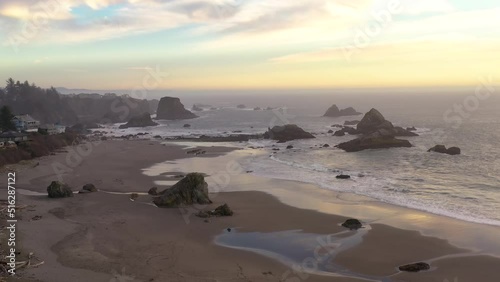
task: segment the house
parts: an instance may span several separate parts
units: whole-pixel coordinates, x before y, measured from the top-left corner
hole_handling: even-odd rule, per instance
[[[51,124],[47,124],[40,126],[39,130],[48,134],[48,135],[52,135],[64,133],[65,131],[65,127],[63,126]]]
[[[28,141],[28,134],[24,133],[17,132],[13,131],[7,131],[0,134],[0,142],[4,142],[9,143],[9,141],[16,142]]]
[[[15,125],[17,130],[20,131],[33,132],[37,132],[40,125],[40,122],[36,120],[26,113],[25,115],[21,115],[15,116],[12,120]]]

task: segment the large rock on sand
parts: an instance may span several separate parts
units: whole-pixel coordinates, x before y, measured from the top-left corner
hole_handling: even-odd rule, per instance
[[[82,189],[78,192],[81,194],[91,193],[96,192],[98,191],[96,187],[94,186],[96,185],[91,184],[87,184],[82,187]]]
[[[205,181],[203,175],[199,173],[190,173],[177,183],[170,188],[163,191],[153,201],[158,207],[176,207],[197,204],[208,204],[212,203],[208,196],[208,185]]]
[[[71,189],[67,184],[58,181],[54,181],[47,187],[48,197],[51,198],[59,198],[72,197],[73,193]]]
[[[275,126],[267,131],[264,135],[264,139],[269,139],[278,140],[278,142],[285,142],[300,139],[311,139],[316,138],[310,133],[305,131],[301,128],[296,125],[292,124],[281,126]]]
[[[360,228],[362,228],[362,224],[359,220],[355,219],[347,219],[343,224],[342,222],[342,226],[351,230],[356,230]]]
[[[173,97],[162,97],[158,105],[157,114],[157,119],[162,120],[173,120],[192,119],[197,117],[196,115],[189,111],[185,109],[184,105],[181,103],[179,98]]]
[[[361,115],[362,113],[357,112],[354,108],[350,107],[341,110],[334,104],[325,112],[324,117],[337,117],[346,116]]]
[[[418,272],[428,270],[430,269],[430,265],[426,263],[422,262],[418,262],[418,263],[411,264],[400,266],[399,269],[400,271],[411,272]]]
[[[151,116],[149,113],[145,113],[139,116],[133,117],[125,124],[120,126],[119,128],[122,129],[130,128],[135,127],[143,127],[154,126],[158,125],[156,122],[152,121]]]

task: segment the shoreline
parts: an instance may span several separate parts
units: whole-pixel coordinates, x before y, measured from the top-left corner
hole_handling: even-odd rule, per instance
[[[191,215],[187,224],[184,212],[177,209],[160,209],[130,201],[128,197],[120,194],[96,193],[88,195],[77,195],[69,199],[49,200],[41,197],[20,195],[21,201],[37,206],[34,211],[28,211],[22,216],[28,218],[38,213],[43,214],[42,221],[22,222],[23,246],[27,249],[37,249],[36,255],[44,254],[45,266],[25,271],[28,276],[35,276],[42,281],[55,281],[51,275],[63,273],[79,281],[109,281],[111,273],[124,270],[116,267],[119,263],[128,266],[125,272],[140,279],[156,279],[168,277],[169,281],[212,281],[220,278],[224,281],[242,280],[251,277],[257,281],[282,281],[278,274],[287,273],[288,268],[275,260],[245,251],[233,250],[213,244],[213,238],[221,234],[226,227],[245,226],[243,230],[267,233],[297,229],[318,234],[329,234],[344,231],[338,224],[347,218],[342,212],[334,215],[331,206],[343,207],[352,206],[350,212],[361,206],[376,210],[378,205],[368,201],[338,205],[342,200],[329,202],[313,211],[310,206],[318,203],[318,198],[332,191],[310,189],[313,185],[270,179],[255,181],[257,177],[244,172],[240,175],[230,175],[230,181],[226,188],[218,190],[212,207],[226,201],[235,211],[235,216],[228,218],[216,218],[207,223]],[[111,146],[103,147],[107,155],[97,153],[89,156],[82,165],[75,168],[67,181],[76,188],[99,179],[99,176],[111,176],[111,181],[103,179],[95,185],[107,191],[128,193],[141,191],[145,192],[158,181],[165,181],[166,175],[146,175],[148,170],[170,167],[166,172],[206,172],[210,175],[228,170],[220,167],[228,164],[220,159],[230,159],[246,150],[232,150],[220,147],[205,147],[208,155],[196,156],[187,155],[183,147],[162,145],[152,141],[105,141]],[[421,235],[422,231],[410,231],[385,225],[401,211],[397,208],[390,213],[379,209],[379,214],[386,217],[369,223],[373,227],[360,244],[340,253],[338,260],[343,264],[362,273],[391,274],[402,281],[441,281],[454,278],[442,276],[452,271],[462,277],[461,282],[477,274],[474,267],[467,269],[454,268],[449,262],[458,258],[445,258],[432,263],[440,266],[438,270],[413,275],[393,273],[398,264],[412,262],[465,252],[444,240]],[[50,177],[42,174],[56,159],[64,156],[59,155],[42,158],[38,167],[28,169],[31,175],[21,174],[26,182],[19,186],[35,189],[43,193],[45,188],[41,183],[47,182]],[[157,260],[142,255],[146,250],[153,251],[162,250],[176,259],[171,268],[161,270],[155,268],[160,262],[143,265],[142,272],[133,268],[136,263],[144,264],[141,260]],[[475,256],[457,259],[473,265],[487,265],[500,262],[499,258]],[[378,248],[391,243],[388,236],[401,244],[401,248],[408,248],[404,255]],[[384,264],[375,264],[379,269],[370,264],[359,262],[360,257],[375,263],[379,253],[393,257]],[[480,273],[486,277],[486,281],[494,281],[493,267]],[[309,281],[332,281],[330,277],[311,275]],[[189,268],[193,260],[206,263],[195,270]],[[37,244],[38,240],[28,235],[39,233],[46,245]],[[123,257],[122,248],[138,256],[135,258]],[[333,281],[357,281],[361,279],[339,277]],[[366,211],[349,215],[362,218]],[[301,199],[305,188],[310,198]],[[158,220],[166,217],[168,224],[160,224]],[[133,152],[144,146],[148,147],[138,154]],[[191,256],[199,251],[205,254],[198,257]],[[118,157],[125,152],[129,155],[122,158]],[[413,246],[407,246],[407,240],[411,240]],[[273,224],[262,220],[267,217]],[[147,230],[151,233],[144,233],[137,230]],[[124,181],[114,181],[124,176]],[[123,164],[128,157],[128,166]],[[454,232],[451,224],[447,228]],[[103,174],[103,168],[110,170]]]

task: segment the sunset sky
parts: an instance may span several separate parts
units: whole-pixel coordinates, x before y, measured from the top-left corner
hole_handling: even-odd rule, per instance
[[[161,89],[240,89],[368,87],[403,87],[476,85],[480,77],[492,76],[500,79],[500,5],[498,0],[382,0],[178,0],[163,1],[153,0],[1,0],[0,5],[0,79],[28,80],[43,86],[95,89],[130,89],[142,84],[148,73],[157,70],[170,74],[154,87]]]

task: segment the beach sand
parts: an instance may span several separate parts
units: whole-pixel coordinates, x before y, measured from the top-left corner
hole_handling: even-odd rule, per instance
[[[21,271],[18,278],[11,278],[12,281],[104,281],[350,281],[367,281],[360,278],[334,277],[293,271],[290,266],[268,256],[249,251],[214,245],[214,238],[229,228],[237,228],[238,232],[271,232],[295,230],[316,234],[333,234],[346,231],[340,225],[346,217],[286,205],[277,198],[261,191],[267,189],[286,189],[288,181],[272,181],[273,187],[259,187],[258,191],[224,192],[210,195],[214,203],[207,207],[196,207],[188,209],[162,209],[150,205],[150,196],[141,194],[136,201],[131,201],[128,193],[137,192],[146,193],[150,187],[167,188],[156,185],[154,181],[164,181],[166,176],[146,176],[142,170],[160,162],[190,158],[194,162],[199,158],[215,158],[233,149],[221,147],[205,147],[207,154],[196,156],[186,154],[186,148],[149,141],[105,141],[95,147],[63,176],[63,180],[76,190],[91,182],[102,191],[90,194],[75,194],[73,198],[51,199],[45,196],[18,195],[18,204],[29,206],[20,213],[22,217],[18,225],[18,236],[23,255],[31,251],[45,264]],[[422,235],[417,231],[404,230],[382,224],[372,224],[360,243],[340,253],[331,263],[362,275],[389,277],[385,281],[458,281],[500,281],[496,266],[500,265],[500,259],[457,247],[442,239]],[[54,164],[67,164],[68,152],[37,159],[38,166],[26,165],[22,168],[17,167],[17,189],[24,189],[45,194],[47,185],[58,177],[54,174]],[[208,222],[193,215],[200,209],[212,209],[226,202],[235,212],[233,217],[211,218]],[[401,273],[396,269],[399,265],[421,261],[431,261],[432,271],[417,273]],[[35,216],[42,216],[41,220],[30,220]]]

